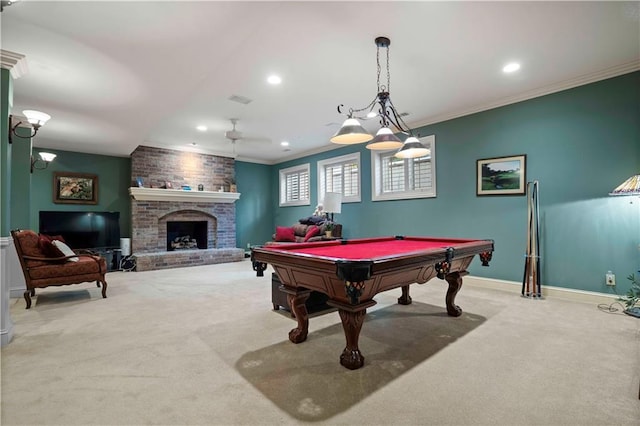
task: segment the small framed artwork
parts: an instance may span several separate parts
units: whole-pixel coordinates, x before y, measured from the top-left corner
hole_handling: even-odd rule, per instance
[[[526,189],[526,155],[517,155],[514,156],[491,158],[477,160],[477,196],[510,195],[525,195]]]
[[[98,175],[89,174],[66,172],[54,172],[53,191],[54,197],[54,203],[63,204],[98,204]]]

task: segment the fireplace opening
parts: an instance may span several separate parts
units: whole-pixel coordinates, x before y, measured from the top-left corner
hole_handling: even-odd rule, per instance
[[[167,251],[194,249],[207,249],[207,221],[169,221],[167,224]]]

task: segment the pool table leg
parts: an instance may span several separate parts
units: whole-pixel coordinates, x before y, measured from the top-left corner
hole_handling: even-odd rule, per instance
[[[448,315],[456,317],[460,316],[462,313],[462,309],[455,304],[455,298],[461,287],[463,282],[462,277],[469,273],[465,271],[456,272],[450,273],[445,276],[445,280],[448,282],[449,286],[446,296],[446,306]]]
[[[287,300],[293,314],[294,314],[298,324],[297,328],[293,329],[289,332],[289,340],[294,343],[300,343],[306,340],[308,333],[308,313],[305,302],[310,297],[311,290],[293,291],[284,288],[283,291],[287,292]]]
[[[402,293],[401,297],[397,299],[398,304],[404,305],[408,305],[412,303],[412,299],[409,294],[409,285],[401,287]]]
[[[362,367],[364,363],[364,358],[359,349],[358,344],[359,336],[366,313],[366,309],[354,312],[349,310],[339,309],[339,313],[342,323],[346,339],[346,345],[340,357],[340,364],[349,369],[354,370]]]

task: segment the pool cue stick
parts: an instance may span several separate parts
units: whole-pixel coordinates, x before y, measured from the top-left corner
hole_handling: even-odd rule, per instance
[[[528,260],[529,266],[529,272],[527,285],[528,289],[528,296],[533,297],[535,293],[534,282],[536,272],[535,269],[534,257],[535,255],[535,242],[533,230],[535,225],[535,214],[533,201],[534,189],[533,183],[529,183],[528,187],[529,193],[528,197],[528,201],[530,205],[529,210],[530,210],[531,218],[529,230],[530,240],[530,244]]]
[[[539,208],[539,182],[534,180],[535,184],[535,191],[536,195],[535,200],[536,218],[535,223],[536,221],[536,259],[537,279],[536,284],[538,297],[542,297],[541,291],[540,272],[540,231],[539,227],[540,223]]]
[[[531,228],[532,216],[531,205],[529,201],[529,184],[527,183],[526,191],[527,197],[527,243],[525,255],[525,264],[523,281],[522,288],[522,296],[528,296],[530,292],[529,285],[530,265],[531,237]]]
[[[532,272],[531,275],[531,297],[536,297],[536,288],[535,284],[537,275],[536,263],[535,261],[537,250],[537,246],[535,236],[536,229],[535,212],[535,205],[534,201],[535,195],[535,182],[531,182],[531,195],[530,199],[532,212],[532,224],[531,231],[532,247],[530,260]]]

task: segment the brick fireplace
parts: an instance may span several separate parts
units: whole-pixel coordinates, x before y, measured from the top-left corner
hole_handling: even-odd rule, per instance
[[[235,247],[235,202],[241,194],[218,191],[221,187],[228,191],[228,182],[234,177],[234,160],[230,158],[140,146],[132,154],[132,183],[141,177],[145,188],[132,187],[130,191],[132,198],[132,251],[137,259],[137,270],[141,271],[237,261],[244,259],[244,250]],[[173,230],[177,221],[184,225],[179,229],[199,228],[202,234],[196,247],[171,250],[168,237],[176,238]],[[195,189],[188,191],[180,190],[183,184]],[[205,190],[196,192],[197,185],[203,185]],[[168,181],[174,189],[163,189]],[[189,238],[199,239],[194,235]]]

